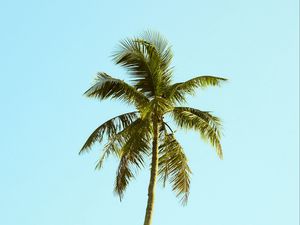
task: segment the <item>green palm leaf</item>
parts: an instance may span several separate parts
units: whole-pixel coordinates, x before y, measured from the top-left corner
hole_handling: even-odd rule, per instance
[[[199,76],[184,82],[176,83],[172,85],[166,90],[165,94],[164,94],[166,98],[176,102],[185,102],[185,95],[188,94],[192,95],[195,93],[195,89],[198,88],[205,88],[209,86],[218,86],[223,82],[227,80],[227,79],[219,77],[209,76]]]
[[[126,127],[124,126],[122,130],[120,128],[118,133],[114,133],[110,135],[108,141],[104,147],[103,151],[100,156],[99,160],[97,162],[95,169],[101,169],[103,165],[105,159],[111,154],[113,154],[118,157],[121,158],[122,152],[122,148],[126,143],[130,141],[129,139],[131,138],[133,134],[141,125],[141,120],[142,119],[138,118],[127,126]]]
[[[139,169],[143,167],[145,158],[149,155],[150,151],[151,129],[151,124],[146,120],[138,119],[134,126],[131,126],[125,133],[121,142],[120,155],[121,158],[117,172],[116,180],[115,185],[115,193],[119,195],[120,199],[122,199],[125,190],[129,181],[135,176],[132,172],[133,168]]]
[[[124,192],[129,183],[132,178],[134,178],[134,175],[131,168],[130,169],[128,157],[125,155],[123,155],[120,160],[120,162],[117,171],[117,176],[116,176],[114,192],[119,196],[120,200],[121,201],[124,195]]]
[[[137,89],[143,93],[147,96],[153,96],[155,92],[155,81],[153,78],[153,66],[151,67],[148,62],[149,62],[146,54],[146,50],[145,46],[141,45],[136,39],[127,39],[120,42],[120,50],[116,51],[113,56],[115,63],[120,65],[126,68],[133,77],[132,81]]]
[[[178,126],[182,128],[193,129],[199,132],[204,139],[209,141],[216,150],[218,155],[222,160],[223,156],[222,149],[220,141],[221,135],[221,123],[220,119],[212,115],[208,112],[202,111],[197,109],[186,107],[175,107],[172,113],[174,119]]]
[[[133,82],[135,87],[149,97],[158,96],[162,91],[166,87],[170,84],[172,72],[172,69],[169,67],[173,56],[171,49],[166,40],[162,38],[159,34],[155,34],[150,32],[146,32],[143,38],[126,39],[121,41],[119,50],[114,53],[113,57],[115,62],[126,68],[133,77]]]
[[[99,143],[102,142],[104,135],[106,135],[110,138],[116,134],[120,131],[127,127],[134,121],[138,118],[138,112],[129,112],[131,113],[126,113],[115,117],[109,120],[102,124],[96,129],[94,131],[89,137],[81,149],[79,153],[80,154],[86,151],[90,150],[91,146],[96,142],[98,141]]]
[[[98,74],[95,80],[95,84],[84,93],[86,96],[100,99],[100,100],[109,98],[109,97],[113,98],[117,98],[122,100],[130,104],[134,104],[137,108],[141,108],[142,106],[148,102],[148,99],[140,92],[135,89],[137,88],[135,88],[123,81],[112,77],[108,75],[105,73],[98,73]]]
[[[158,171],[160,176],[160,180],[162,180],[164,185],[168,179],[172,186],[173,190],[180,199],[183,205],[187,203],[190,190],[190,179],[191,171],[189,167],[187,158],[184,153],[183,149],[176,139],[173,134],[165,134],[163,142],[160,147],[159,156],[159,161],[158,163],[159,169]]]

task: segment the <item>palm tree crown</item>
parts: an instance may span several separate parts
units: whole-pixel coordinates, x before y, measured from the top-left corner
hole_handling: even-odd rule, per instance
[[[184,82],[172,83],[173,70],[171,64],[173,55],[169,44],[160,34],[152,32],[147,32],[140,37],[125,40],[121,41],[119,50],[113,54],[113,59],[115,63],[127,69],[130,75],[130,84],[115,78],[103,72],[97,74],[94,85],[85,92],[86,96],[102,100],[107,98],[118,99],[135,106],[136,111],[123,114],[110,119],[98,127],[90,136],[79,152],[82,153],[89,150],[94,143],[107,140],[102,154],[95,167],[100,169],[105,159],[110,155],[114,155],[120,159],[117,170],[114,191],[122,198],[129,181],[134,177],[134,170],[145,166],[146,159],[152,158],[147,210],[144,224],[150,224],[154,198],[154,191],[157,175],[164,184],[168,181],[183,204],[186,204],[189,196],[191,170],[186,156],[181,146],[174,136],[174,132],[164,120],[164,116],[170,115],[178,126],[182,128],[195,130],[215,148],[218,155],[222,159],[222,148],[220,142],[220,134],[221,124],[220,119],[208,112],[193,108],[180,106],[186,102],[186,95],[194,94],[196,88],[204,88],[208,86],[217,86],[227,79],[213,76],[199,76]]]

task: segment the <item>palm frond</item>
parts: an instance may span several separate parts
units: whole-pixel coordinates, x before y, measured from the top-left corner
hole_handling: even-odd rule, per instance
[[[134,172],[133,174],[131,167],[130,169],[129,161],[127,155],[123,155],[121,158],[117,171],[117,174],[115,184],[114,192],[119,196],[120,200],[121,201],[124,195],[125,190],[129,183],[132,178],[134,178]]]
[[[152,44],[160,55],[163,56],[161,55],[167,54],[168,49],[169,51],[170,46],[166,38],[165,38],[158,32],[154,32],[156,31],[147,30],[149,31],[145,31],[141,36],[142,40],[144,40],[147,42]],[[173,53],[169,52],[169,57],[172,58],[172,54]]]
[[[123,147],[129,140],[132,136],[133,132],[135,132],[141,125],[141,118],[138,118],[130,124],[123,129],[117,133],[111,134],[108,141],[105,145],[103,151],[100,156],[96,164],[95,169],[101,169],[103,165],[104,161],[110,154],[114,154],[116,157],[121,158]]]
[[[79,153],[80,154],[89,150],[90,150],[91,146],[96,142],[100,143],[103,139],[104,135],[106,135],[110,138],[119,132],[127,127],[134,121],[138,118],[138,112],[129,112],[131,113],[126,113],[115,117],[107,121],[94,130],[92,134],[89,137],[81,149]]]
[[[114,53],[113,58],[116,64],[119,64],[127,69],[129,73],[133,77],[132,82],[136,88],[147,96],[153,96],[155,92],[155,86],[156,88],[155,82],[152,75],[154,71],[152,69],[149,64],[149,60],[146,53],[146,48],[134,39],[126,39],[121,41],[119,50]]]
[[[115,185],[115,193],[119,195],[120,199],[122,199],[124,191],[125,191],[127,186],[130,179],[134,177],[132,170],[134,168],[139,169],[144,166],[144,159],[149,155],[150,151],[151,130],[152,130],[150,121],[146,120],[138,119],[134,126],[131,126],[126,132],[122,134],[123,139],[120,144],[122,145],[119,152],[121,158],[117,173]]]
[[[215,149],[218,155],[221,159],[223,158],[222,147],[220,142],[221,136],[221,121],[218,117],[214,116],[208,112],[192,108],[186,107],[175,107],[172,113],[173,118],[179,127],[188,129],[192,129],[199,132],[204,140],[208,140]]]
[[[140,38],[126,39],[120,43],[120,50],[115,52],[113,56],[116,63],[121,65],[128,69],[129,73],[133,76],[133,82],[135,87],[139,90],[143,92],[146,96],[150,97],[159,95],[163,88],[168,86],[171,80],[172,70],[170,67],[170,65],[172,58],[172,52],[165,39],[164,39],[157,33],[151,32],[147,32]]]
[[[219,77],[211,76],[199,76],[184,82],[176,83],[172,85],[166,90],[165,94],[164,94],[166,98],[176,102],[185,102],[185,95],[188,94],[192,95],[194,94],[196,89],[199,88],[205,88],[209,86],[218,86],[223,82],[227,80],[227,79]]]
[[[162,179],[164,186],[167,180],[172,184],[172,189],[176,192],[176,196],[180,198],[181,203],[184,205],[187,203],[189,195],[190,187],[190,179],[191,171],[188,165],[188,161],[183,150],[181,146],[176,139],[173,134],[167,134],[166,132],[163,142],[160,147],[159,154],[159,164],[158,162],[159,169],[158,171],[161,181]]]
[[[148,54],[152,56],[153,55],[155,56],[155,60],[159,61],[159,66],[163,74],[162,75],[163,83],[165,84],[169,84],[171,80],[172,72],[171,64],[173,57],[173,55],[171,47],[168,42],[160,33],[148,30],[142,35],[142,39],[139,39],[147,46],[149,46],[148,53]],[[151,56],[150,59],[152,59]]]
[[[171,62],[167,62],[172,59],[167,59],[167,56],[161,55],[162,54],[167,54],[165,53],[160,53],[159,51],[154,44],[143,39],[137,39],[136,42],[137,42],[144,46],[146,50],[146,56],[148,59],[148,64],[151,71],[152,80],[154,85],[155,85],[154,90],[153,96],[159,96],[165,88],[169,86],[171,81],[172,72],[172,68],[169,68],[169,63]],[[141,80],[139,85],[143,84],[145,83]]]
[[[95,80],[95,84],[84,93],[86,96],[101,99],[99,100],[110,98],[115,98],[120,99],[126,102],[127,103],[133,104],[138,108],[142,107],[142,106],[148,102],[148,99],[142,93],[138,91],[133,87],[125,82],[119,79],[114,78],[110,76],[105,73],[98,73],[98,74]]]
[[[97,162],[95,168],[97,170],[98,170],[102,169],[105,159],[109,157],[108,156],[112,153],[115,153],[115,155],[119,156],[119,153],[120,151],[116,144],[115,143],[111,144],[108,148],[108,146],[104,146],[106,147],[104,148],[102,153],[101,153],[100,157]]]

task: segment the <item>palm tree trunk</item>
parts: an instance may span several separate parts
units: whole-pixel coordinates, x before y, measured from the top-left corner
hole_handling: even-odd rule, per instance
[[[152,221],[152,220],[154,205],[155,190],[157,173],[158,169],[158,125],[159,127],[158,122],[156,118],[154,118],[153,121],[153,130],[154,134],[153,136],[152,151],[152,155],[151,172],[149,185],[148,190],[148,199],[145,217],[144,221],[144,225],[151,225]]]

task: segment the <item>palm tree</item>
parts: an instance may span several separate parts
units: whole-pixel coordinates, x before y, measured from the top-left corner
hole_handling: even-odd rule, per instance
[[[171,184],[172,188],[183,204],[187,203],[189,194],[191,170],[182,147],[176,139],[170,125],[165,122],[165,116],[171,116],[180,128],[191,129],[199,132],[204,139],[208,140],[215,149],[219,157],[222,158],[222,150],[220,142],[220,132],[221,124],[220,120],[209,112],[179,105],[186,102],[186,94],[193,94],[197,88],[204,88],[208,86],[217,86],[226,79],[213,76],[199,76],[184,82],[172,83],[173,68],[171,67],[172,53],[171,48],[166,40],[158,33],[146,32],[140,37],[120,41],[120,49],[112,56],[115,63],[127,69],[131,77],[130,84],[115,78],[103,72],[97,74],[94,85],[85,92],[86,96],[102,100],[110,98],[121,100],[136,107],[136,111],[123,114],[115,117],[102,124],[92,133],[83,146],[79,153],[87,152],[95,142],[102,142],[105,137],[107,142],[95,168],[100,169],[105,159],[110,155],[114,155],[120,160],[116,175],[114,190],[122,200],[125,189],[135,175],[133,171],[144,167],[147,158],[151,157],[151,169],[147,204],[144,225],[150,225],[152,220],[155,192],[157,177],[161,179],[164,185],[167,181]]]

